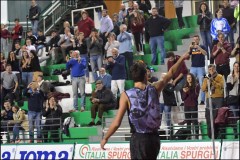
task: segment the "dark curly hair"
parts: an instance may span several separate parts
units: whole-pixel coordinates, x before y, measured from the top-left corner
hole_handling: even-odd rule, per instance
[[[146,64],[142,61],[137,61],[131,66],[130,71],[130,72],[132,76],[133,81],[136,82],[143,82],[145,78],[145,74],[147,73],[146,66]]]

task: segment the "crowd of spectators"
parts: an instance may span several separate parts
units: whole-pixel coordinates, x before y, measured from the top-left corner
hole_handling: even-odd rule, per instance
[[[126,80],[131,80],[130,68],[133,64],[133,55],[143,55],[143,44],[149,42],[152,56],[151,65],[157,65],[157,48],[159,48],[161,55],[161,65],[167,65],[168,71],[176,63],[180,56],[170,52],[166,55],[164,44],[164,33],[168,28],[171,22],[168,18],[165,18],[163,13],[164,5],[160,1],[155,1],[157,7],[152,7],[149,0],[134,1],[130,0],[128,3],[128,8],[122,3],[119,12],[109,16],[106,8],[101,11],[100,22],[100,28],[96,29],[93,19],[89,15],[87,11],[82,11],[80,14],[81,18],[74,28],[68,21],[64,22],[62,31],[52,30],[50,38],[47,42],[46,37],[42,31],[38,29],[38,21],[41,10],[34,0],[33,0],[30,10],[29,19],[31,20],[32,30],[27,31],[25,43],[21,45],[23,30],[18,18],[15,19],[15,25],[11,32],[8,30],[5,24],[1,24],[1,107],[4,108],[1,113],[3,120],[11,120],[8,124],[14,124],[13,130],[14,134],[13,142],[19,142],[19,132],[20,124],[27,119],[24,112],[14,105],[16,101],[20,101],[24,95],[28,103],[28,109],[29,129],[24,125],[24,129],[29,130],[30,134],[30,142],[33,142],[33,123],[35,120],[37,131],[37,138],[40,143],[41,139],[41,119],[42,115],[47,118],[61,118],[62,114],[62,110],[55,97],[49,97],[50,87],[44,80],[40,65],[42,61],[49,59],[50,64],[66,64],[66,69],[70,71],[71,82],[73,93],[73,112],[80,110],[81,112],[85,111],[86,106],[85,101],[85,84],[90,83],[89,76],[91,70],[93,77],[93,81],[96,82],[96,90],[94,90],[91,100],[92,104],[91,111],[91,116],[92,120],[88,126],[94,125],[97,111],[99,120],[95,125],[101,125],[101,120],[103,112],[117,107],[117,101],[118,95],[124,92],[125,84]],[[239,12],[239,5],[234,9],[227,0],[221,2],[220,8],[216,10],[214,19],[206,2],[202,2],[199,6],[199,11],[197,22],[200,28],[200,35],[195,35],[186,50],[190,53],[191,68],[187,68],[186,64],[182,63],[178,70],[174,75],[170,83],[174,87],[177,92],[177,102],[184,102],[184,111],[198,111],[198,96],[201,95],[200,104],[209,107],[209,92],[207,84],[207,78],[211,81],[212,102],[214,109],[223,106],[225,81],[228,85],[226,92],[230,95],[239,96],[239,37],[235,42],[234,35],[239,17],[235,12]],[[182,17],[183,1],[174,0],[174,4],[178,20],[179,29],[184,29],[185,25]],[[164,94],[160,96],[161,112],[165,111],[168,115],[167,118],[170,119],[171,107],[164,98]],[[161,77],[151,77],[151,70],[147,67],[148,81],[152,83],[156,81]],[[234,104],[230,106],[234,110],[234,116],[239,116],[239,104]],[[12,38],[12,50],[7,54],[7,39]],[[230,63],[229,57],[237,57],[233,67],[233,72],[230,71]],[[205,73],[205,59],[210,60],[211,65],[208,66],[208,73]],[[195,114],[186,114],[185,119],[197,118]],[[57,133],[53,133],[53,138],[55,142],[59,141]],[[47,120],[45,124],[54,124],[58,122],[53,120]],[[49,128],[45,126],[43,128],[45,139]],[[79,107],[78,100],[79,96],[78,89],[80,90],[81,102]],[[169,58],[167,63],[163,62],[166,57]],[[132,40],[136,49],[134,54]],[[46,57],[42,54],[45,49]],[[201,37],[203,44],[200,44],[200,37]],[[50,127],[52,129],[60,129],[56,127]],[[171,125],[168,119],[167,126]]]

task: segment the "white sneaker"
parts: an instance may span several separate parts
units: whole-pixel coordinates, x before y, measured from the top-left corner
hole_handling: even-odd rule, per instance
[[[140,54],[138,55],[144,55],[144,52],[142,51],[138,53]]]

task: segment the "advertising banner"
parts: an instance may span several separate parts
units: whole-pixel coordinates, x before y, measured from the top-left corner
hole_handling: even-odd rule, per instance
[[[239,141],[226,141],[224,140],[222,144],[221,160],[222,159],[238,159],[240,158],[239,155]]]
[[[0,159],[3,160],[7,160],[14,159],[15,154],[16,150],[16,145],[1,145],[1,155]]]
[[[74,146],[73,144],[59,144],[57,145],[18,145],[17,148],[16,152],[15,159],[27,160],[34,159],[42,160],[50,159],[54,160],[59,159],[59,160],[63,159],[64,160],[68,159],[72,159],[73,154]]]
[[[213,159],[214,157],[212,147],[212,142],[208,141],[210,142],[166,142],[161,144],[160,153],[159,151],[158,159]],[[218,141],[215,142],[216,155],[216,159],[219,159],[220,155],[221,143]]]
[[[106,150],[102,150],[100,147],[100,144],[77,144],[75,147],[75,152],[74,159],[131,159],[130,154],[129,143],[107,143],[105,146]]]

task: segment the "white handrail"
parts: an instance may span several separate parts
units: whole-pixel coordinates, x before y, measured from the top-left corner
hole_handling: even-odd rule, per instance
[[[48,15],[49,15],[57,9],[59,8],[57,7],[61,6],[61,4],[60,2],[59,4],[56,4],[58,5],[47,14]],[[48,18],[46,17],[42,18],[44,19]]]
[[[44,14],[41,16],[49,15],[48,11],[49,12],[51,12],[56,5],[60,3],[60,0],[58,0],[54,2],[50,8],[46,10]]]
[[[99,5],[101,6],[88,7],[79,9],[72,10],[71,13],[72,22],[72,26],[74,26],[74,18],[73,13],[78,11],[87,10],[91,9],[100,8],[103,10],[103,5]]]

